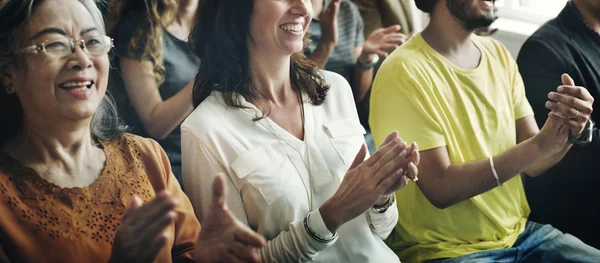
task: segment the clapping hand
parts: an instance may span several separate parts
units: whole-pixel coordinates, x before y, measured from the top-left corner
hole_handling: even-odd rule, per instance
[[[260,262],[260,257],[255,248],[259,248],[265,245],[265,241],[263,237],[257,234],[245,225],[238,221],[228,209],[225,200],[227,190],[224,184],[223,175],[217,175],[213,185],[213,194],[211,203],[210,212],[207,216],[202,225],[202,229],[199,235],[194,253],[196,262],[201,263],[232,262],[230,263],[245,262]]]

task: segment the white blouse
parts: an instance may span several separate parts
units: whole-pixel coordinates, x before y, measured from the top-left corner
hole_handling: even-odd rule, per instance
[[[209,210],[211,199],[211,189],[216,173],[222,172],[228,175],[228,186],[227,204],[236,217],[266,238],[268,242],[260,251],[263,262],[323,262],[392,263],[400,261],[383,241],[392,231],[398,220],[398,214],[395,204],[382,214],[370,210],[341,226],[338,230],[339,238],[329,243],[322,243],[311,237],[304,227],[303,220],[312,208],[309,224],[314,232],[323,237],[331,236],[319,212],[319,207],[336,192],[345,174],[364,141],[363,135],[365,131],[359,122],[351,89],[346,80],[337,74],[321,70],[326,82],[331,86],[324,104],[317,106],[312,105],[307,98],[304,99],[305,131],[305,141],[300,140],[267,118],[256,121],[252,119],[263,114],[254,106],[241,98],[246,109],[235,109],[226,107],[220,93],[215,92],[197,107],[181,126],[182,134],[183,178],[186,192],[196,210],[200,223]]]

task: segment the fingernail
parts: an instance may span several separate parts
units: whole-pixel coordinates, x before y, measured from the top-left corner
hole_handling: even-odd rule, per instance
[[[552,106],[552,102],[547,101],[545,104],[545,105],[547,108],[551,108]]]
[[[560,92],[563,92],[564,91],[564,87],[560,86],[560,88],[559,86],[557,90]]]
[[[555,99],[556,95],[552,92],[548,94],[548,98],[553,99]]]

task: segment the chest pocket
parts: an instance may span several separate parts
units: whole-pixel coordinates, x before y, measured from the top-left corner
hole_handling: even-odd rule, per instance
[[[350,119],[334,121],[323,125],[326,132],[332,145],[344,164],[350,165],[354,159],[364,141],[364,135],[366,132],[364,128],[357,121]]]
[[[286,194],[289,190],[284,183],[284,175],[279,173],[282,171],[281,162],[275,162],[280,156],[269,144],[249,151],[240,155],[234,160],[230,166],[239,178],[245,180],[258,190],[268,206],[270,205]]]

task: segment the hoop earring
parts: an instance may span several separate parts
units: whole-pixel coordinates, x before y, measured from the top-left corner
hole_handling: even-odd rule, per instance
[[[14,88],[13,90],[12,84],[11,86],[7,86],[6,89],[6,91],[9,95],[10,94],[14,93]]]

